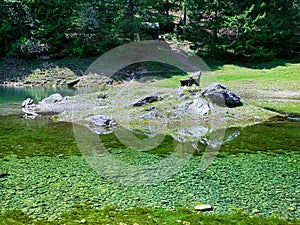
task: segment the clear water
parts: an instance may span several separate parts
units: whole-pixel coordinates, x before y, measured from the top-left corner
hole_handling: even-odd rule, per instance
[[[31,98],[36,101],[38,101],[54,93],[59,93],[64,96],[72,96],[81,93],[86,93],[94,91],[95,90],[90,89],[72,88],[50,87],[12,87],[0,86],[0,105],[3,104],[16,104],[20,103],[27,98]]]
[[[250,214],[257,208],[262,212],[258,215],[270,216],[274,214],[287,218],[299,218],[299,186],[297,182],[300,176],[300,160],[299,156],[300,148],[300,122],[296,120],[289,120],[279,119],[239,129],[241,135],[222,146],[219,155],[226,158],[216,158],[214,163],[206,171],[198,172],[200,156],[194,156],[186,167],[171,179],[153,187],[132,187],[126,188],[108,181],[97,174],[83,160],[75,142],[72,124],[63,122],[53,122],[49,117],[43,116],[34,120],[26,119],[10,110],[18,110],[22,101],[26,98],[30,97],[37,101],[53,93],[59,92],[63,95],[73,95],[83,90],[38,88],[10,88],[0,87],[0,173],[3,177],[0,181],[0,208],[5,210],[19,209],[38,218],[58,218],[61,213],[70,210],[74,204],[82,204],[89,201],[94,207],[112,205],[119,207],[126,207],[127,202],[129,207],[153,207],[158,205],[162,207],[173,207],[177,205],[193,209],[194,205],[199,201],[216,205],[215,213],[232,213],[229,208],[233,206],[242,209]],[[99,136],[106,147],[112,149],[111,154],[117,157],[126,157],[126,149],[113,134]],[[145,153],[164,157],[173,150],[169,148],[174,144],[174,140],[168,136],[156,151]],[[265,154],[247,154],[262,152]]]
[[[17,114],[21,113],[21,105],[22,101],[28,98],[32,98],[36,102],[40,101],[41,99],[45,98],[54,93],[59,93],[63,96],[73,96],[77,94],[83,93],[87,93],[95,91],[91,89],[75,88],[48,87],[16,87],[0,86],[0,115],[6,115]]]

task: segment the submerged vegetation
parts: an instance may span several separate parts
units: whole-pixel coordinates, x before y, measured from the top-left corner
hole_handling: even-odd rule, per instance
[[[238,132],[239,136],[222,145],[213,163],[205,170],[200,170],[202,154],[206,146],[198,142],[200,152],[195,152],[188,163],[177,173],[160,183],[147,186],[125,186],[95,172],[85,160],[76,144],[71,123],[55,122],[47,116],[40,117],[33,120],[27,120],[17,115],[0,116],[0,224],[145,224],[295,224],[299,224],[299,187],[297,183],[300,171],[299,165],[300,161],[299,155],[300,145],[299,121],[286,119],[287,114],[297,115],[300,111],[299,98],[299,61],[279,61],[261,64],[218,64],[218,62],[209,63],[212,70],[210,74],[203,76],[202,85],[216,81],[224,84],[241,95],[244,104],[254,104],[277,111],[283,111],[284,115],[259,124],[248,126],[227,128],[226,133]],[[176,146],[176,140],[167,135],[158,147],[149,151],[139,151],[127,147],[113,134],[99,135],[104,146],[115,159],[136,166],[155,164],[169,157]],[[185,74],[176,75],[162,74],[165,79],[158,79],[157,84],[163,87],[178,87],[180,79],[185,78]],[[213,210],[209,212],[195,212],[194,207],[199,204],[212,204]],[[160,69],[155,63],[148,63],[149,68]],[[61,64],[61,70],[68,68],[68,64]],[[136,138],[145,138],[140,134],[136,134]],[[103,93],[108,90],[104,87]]]

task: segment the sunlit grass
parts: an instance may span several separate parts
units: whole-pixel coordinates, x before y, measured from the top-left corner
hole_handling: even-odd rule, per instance
[[[300,114],[300,62],[292,61],[277,60],[277,61],[265,63],[247,64],[224,64],[217,66],[214,64],[211,65],[211,72],[204,73],[201,77],[201,88],[204,88],[212,82],[218,82],[237,92],[245,100],[252,104],[277,111],[294,114]],[[157,85],[163,87],[174,88],[179,87],[181,79],[187,79],[189,74],[181,74],[167,79],[158,80]],[[279,94],[280,99],[276,101],[274,99],[278,98]]]

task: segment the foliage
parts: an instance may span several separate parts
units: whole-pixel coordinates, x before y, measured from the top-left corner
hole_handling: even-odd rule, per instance
[[[277,56],[286,57],[293,56],[298,50],[299,34],[299,6],[296,0],[264,1],[260,0],[250,1],[190,0],[145,0],[141,1],[135,0],[117,0],[113,1],[105,0],[100,1],[90,0],[85,1],[81,0],[2,0],[0,4],[0,43],[1,41],[0,55],[8,54],[25,57],[33,57],[47,54],[53,57],[58,57],[99,55],[121,44],[139,39],[157,39],[159,34],[168,34],[191,41],[194,48],[198,50],[200,55],[209,55],[215,57],[242,57],[254,59],[272,59]],[[187,11],[188,15],[187,26],[183,14]],[[41,46],[48,47],[41,50]]]
[[[28,7],[21,1],[17,0],[14,1],[2,0],[0,4],[0,41],[1,45],[0,50],[0,56],[10,51],[12,47],[12,44],[21,38],[27,38],[30,34],[29,30],[32,25],[32,19],[28,11]]]
[[[36,56],[41,56],[47,54],[48,50],[48,46],[37,41],[32,38],[33,39],[29,39],[24,37],[22,38],[21,38],[12,44],[11,51],[8,53],[11,55],[22,56],[20,57],[30,58]]]
[[[189,10],[191,20],[188,31],[188,37],[193,43],[195,48],[199,50],[201,55],[209,55],[220,58],[229,57],[241,57],[256,59],[265,59],[269,60],[279,56],[289,56],[293,54],[297,44],[297,36],[295,35],[297,28],[297,21],[299,21],[299,15],[297,12],[296,0],[280,1],[262,1],[258,0],[254,1],[220,1],[216,0],[207,2],[201,1],[190,1]]]

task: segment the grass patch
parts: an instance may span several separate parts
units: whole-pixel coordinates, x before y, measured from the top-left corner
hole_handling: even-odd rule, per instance
[[[44,225],[73,224],[110,224],[121,225],[132,224],[136,225],[141,224],[145,225],[164,224],[168,225],[181,224],[185,225],[204,224],[211,224],[215,225],[218,224],[222,225],[227,224],[237,224],[241,225],[245,224],[274,225],[293,225],[300,224],[299,220],[286,220],[274,217],[270,218],[267,218],[255,216],[249,216],[241,212],[232,214],[211,215],[204,213],[196,213],[192,211],[184,209],[179,209],[175,211],[170,211],[162,209],[152,209],[138,208],[122,211],[112,208],[107,208],[102,210],[98,210],[87,208],[83,208],[79,206],[74,210],[64,213],[61,219],[53,221],[42,220],[38,220],[26,215],[21,211],[7,211],[0,213],[0,224],[7,225],[5,224],[17,225],[21,224]]]

